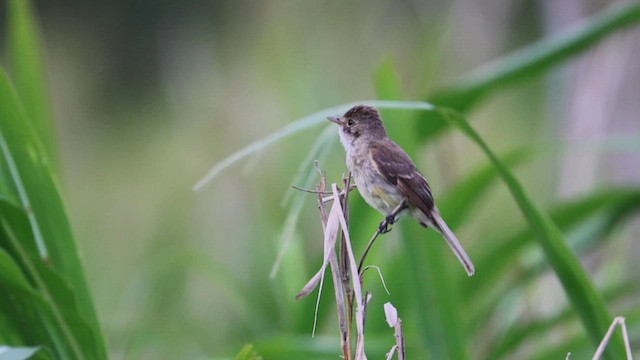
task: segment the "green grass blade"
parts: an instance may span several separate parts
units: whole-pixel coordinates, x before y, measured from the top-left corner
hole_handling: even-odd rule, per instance
[[[487,358],[494,359],[503,358],[508,355],[520,346],[527,341],[534,341],[545,336],[554,332],[556,327],[563,325],[567,325],[574,317],[574,313],[570,307],[561,311],[551,316],[531,320],[525,323],[519,323],[505,332],[504,336],[499,338],[498,342],[492,347],[490,356]],[[637,296],[640,289],[640,284],[634,280],[630,280],[623,283],[603,291],[605,298],[609,301],[619,301],[625,297],[631,295]]]
[[[206,175],[193,186],[193,191],[198,191],[217,176],[224,170],[249,156],[277,143],[299,132],[327,122],[326,117],[329,116],[343,113],[350,108],[356,105],[365,104],[383,109],[389,108],[398,109],[416,109],[433,110],[433,105],[423,102],[401,101],[373,100],[366,100],[364,101],[354,102],[326,109],[298,119],[279,130],[242,148],[223,159],[211,168]]]
[[[48,342],[52,344],[52,349],[56,349],[59,358],[85,358],[78,342],[65,318],[58,307],[54,306],[50,313],[43,313],[43,306],[48,301],[38,296],[37,292],[27,283],[19,278],[10,278],[3,276],[0,283],[12,296],[10,300],[17,299],[24,306],[24,310],[37,313],[31,320],[30,325],[22,322],[30,317],[22,315],[13,320],[14,328],[27,342],[34,340],[33,334],[27,333],[25,328],[37,326],[42,328],[37,330],[45,329],[46,335],[36,334],[36,339],[44,342],[30,345],[42,345]],[[15,219],[10,215],[19,213],[4,205],[0,217],[0,225],[3,237],[17,253],[17,257],[21,259],[25,267],[25,273],[28,273],[37,287],[44,287],[44,294],[50,294],[46,286],[46,282],[42,279],[36,268],[37,267],[20,242],[24,239],[16,233],[22,225],[20,219]],[[11,317],[20,313],[20,309],[14,303],[13,307],[4,302],[2,310]],[[16,263],[9,262],[10,258],[2,257],[4,263],[2,267],[7,268]],[[14,268],[11,272],[15,275],[19,270]],[[52,322],[55,326],[47,326],[48,321]],[[49,296],[50,304],[56,304]]]
[[[597,43],[606,36],[640,21],[640,2],[627,2],[614,5],[564,32],[543,40],[484,66],[451,85],[449,90],[434,94],[434,98],[440,100],[436,104],[455,108],[460,111],[464,111],[491,91],[514,82],[545,71],[551,67],[581,52]]]
[[[560,281],[570,301],[573,305],[596,348],[613,318],[609,314],[604,301],[602,297],[590,280],[575,254],[568,247],[560,231],[545,213],[539,210],[536,205],[532,202],[519,182],[511,172],[496,156],[482,139],[458,113],[447,109],[440,109],[439,112],[453,125],[457,127],[475,143],[480,147],[493,163],[503,179],[532,229],[549,262]],[[620,339],[615,339],[610,345],[607,355],[610,358],[617,358],[622,359],[624,355],[624,349]]]
[[[483,252],[484,256],[479,259],[478,268],[486,269],[477,274],[475,280],[469,284],[465,298],[474,299],[471,305],[470,333],[481,333],[487,324],[487,320],[498,314],[503,304],[502,300],[523,292],[529,286],[547,273],[549,265],[542,256],[534,262],[525,264],[517,263],[522,254],[535,244],[530,230],[523,230],[505,240],[493,240],[487,243],[488,248]],[[550,215],[551,219],[565,233],[571,232],[570,240],[572,249],[579,253],[587,254],[605,245],[611,233],[620,222],[637,212],[640,207],[640,191],[618,189],[604,192],[575,200],[551,210]],[[499,246],[491,246],[495,241]],[[608,303],[610,298],[606,295]]]
[[[15,194],[6,194],[6,196],[16,198],[24,209],[34,210],[33,200],[37,197],[31,191],[29,182],[33,180],[30,173],[21,169],[29,163],[37,162],[41,166],[47,162],[44,158],[30,159],[28,158],[43,152],[37,140],[22,142],[25,137],[33,138],[31,125],[27,123],[14,90],[5,74],[0,69],[0,148],[4,170],[8,175],[6,181],[11,183],[4,188],[14,189]],[[39,253],[42,258],[48,258],[50,255],[44,240],[41,221],[36,216],[34,211],[28,211],[27,214]]]
[[[49,100],[48,87],[45,74],[44,59],[42,52],[42,43],[32,3],[28,0],[11,0],[9,4],[8,19],[8,36],[9,56],[13,78],[18,94],[23,101],[27,119],[32,122],[37,135],[44,145],[47,157],[54,160],[57,158],[54,131]]]
[[[36,241],[39,260],[46,262],[62,276],[73,288],[81,316],[87,320],[95,330],[96,337],[95,341],[100,349],[99,353],[106,359],[106,354],[98,323],[70,227],[55,178],[31,123],[26,120],[18,95],[4,72],[0,68],[0,156],[4,166],[8,166],[12,188],[16,189],[17,193],[14,197],[20,200],[20,205],[26,212],[33,235],[32,241]]]
[[[551,211],[551,219],[567,233],[572,227],[575,235],[571,237],[572,248],[581,253],[588,253],[597,248],[602,247],[616,225],[640,209],[640,192],[607,191],[600,194],[576,201],[557,210]],[[486,321],[499,312],[503,299],[522,292],[532,283],[537,280],[549,270],[549,264],[542,259],[526,266],[518,265],[517,276],[510,276],[507,281],[501,280],[494,274],[487,279],[480,277],[485,286],[470,292],[465,296],[474,299],[472,325],[473,331],[481,333],[486,325]],[[509,352],[522,341],[531,341],[534,332],[549,334],[557,322],[542,321],[529,324],[524,320],[516,323],[504,331],[504,335],[495,337],[499,345],[493,346],[491,359],[500,358]],[[622,281],[623,284],[602,291],[608,303],[620,303],[621,298],[638,292],[640,285],[633,276]],[[491,264],[490,260],[497,261],[499,256],[514,259],[518,257],[520,249],[504,254],[488,249],[487,253],[492,253],[484,263]],[[502,264],[497,271],[490,267],[491,272],[505,274],[507,264]],[[599,206],[580,212],[580,206],[590,207],[589,202]],[[602,220],[593,219],[595,212]],[[499,289],[495,289],[496,282],[500,283]],[[528,241],[528,245],[534,245],[533,241]],[[610,197],[612,201],[603,201]],[[512,239],[521,239],[521,235]],[[477,285],[476,281],[469,285]],[[575,312],[571,311],[572,319]],[[526,237],[531,238],[530,232]]]
[[[13,285],[17,287],[30,288],[30,284],[20,268],[9,253],[0,247],[0,282]]]
[[[640,3],[635,0],[614,5],[571,28],[565,31],[533,44],[496,60],[463,77],[446,88],[436,91],[428,98],[430,102],[439,106],[453,108],[461,112],[467,111],[482,98],[501,88],[523,79],[544,73],[548,69],[561,63],[595,45],[605,37],[640,21]],[[423,137],[428,138],[435,135],[445,127],[446,123],[437,121],[428,113],[423,113],[418,127]]]
[[[53,270],[38,258],[34,248],[29,246],[32,242],[32,236],[27,218],[22,210],[8,203],[0,201],[0,228],[2,232],[0,243],[15,262],[5,259],[3,268],[10,268],[10,264],[19,264],[19,271],[17,267],[7,273],[15,275],[10,279],[6,274],[0,278],[4,285],[12,287],[11,293],[16,297],[24,297],[20,302],[24,304],[32,304],[44,318],[49,320],[49,327],[45,326],[40,327],[47,330],[47,340],[54,344],[59,356],[67,353],[72,354],[72,358],[102,358],[96,345],[96,330],[92,328],[81,318],[71,286]],[[27,339],[31,339],[31,329],[22,335]],[[33,286],[23,280],[26,276]],[[38,345],[42,343],[28,343],[24,345]],[[35,325],[26,323],[27,329]],[[3,307],[5,313],[13,314]],[[17,318],[14,323],[24,321]]]
[[[611,212],[622,216],[633,212],[640,202],[640,191],[631,189],[617,189],[605,191],[558,205],[549,212],[552,220],[559,228],[566,231],[580,223],[591,219],[594,214],[607,212]],[[487,291],[498,279],[517,255],[528,245],[533,244],[531,240],[533,235],[529,229],[523,229],[507,239],[486,244],[486,254],[478,259],[477,264],[479,268],[484,268],[488,270],[478,274],[474,282],[468,286],[468,296],[472,298]],[[615,217],[610,222],[618,221]]]

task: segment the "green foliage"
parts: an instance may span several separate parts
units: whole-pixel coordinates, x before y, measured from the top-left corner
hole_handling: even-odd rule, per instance
[[[17,0],[9,0],[8,5],[8,33],[9,57],[12,76],[16,89],[23,103],[23,108],[33,127],[38,137],[44,146],[45,155],[52,161],[56,159],[57,152],[55,148],[55,140],[48,93],[48,88],[44,68],[45,59],[42,55],[40,36],[31,1]]]
[[[541,210],[533,203],[520,183],[511,172],[490,149],[486,143],[459,114],[453,111],[443,110],[442,114],[449,121],[455,125],[480,147],[491,160],[495,168],[507,185],[514,199],[522,211],[546,256],[547,260],[550,264],[563,285],[565,292],[570,299],[575,310],[580,317],[595,346],[599,344],[613,318],[608,312],[604,300],[581,265],[578,258],[567,245],[561,232],[546,213]],[[623,343],[615,341],[611,346],[614,350],[610,355],[611,357],[615,352],[616,358],[622,358],[624,353]]]
[[[610,247],[612,236],[640,208],[640,189],[609,186],[576,199],[539,199],[513,172],[529,167],[544,155],[556,157],[528,144],[495,152],[491,136],[481,137],[462,116],[500,90],[543,74],[640,20],[640,3],[630,1],[602,12],[578,26],[499,59],[426,97],[430,102],[399,101],[409,97],[393,57],[387,57],[372,77],[377,100],[363,102],[381,108],[391,134],[414,159],[426,161],[421,150],[437,148],[445,138],[443,130],[451,124],[477,144],[490,162],[468,165],[445,190],[436,191],[437,205],[453,229],[470,232],[463,241],[476,265],[477,275],[467,278],[437,235],[409,221],[402,221],[373,248],[367,262],[379,265],[392,295],[386,296],[375,273],[368,271],[364,287],[372,292],[366,326],[368,358],[383,358],[395,341],[381,311],[383,302],[391,299],[402,317],[409,359],[535,359],[590,356],[616,313],[627,316],[634,342],[638,340],[640,288],[634,274],[619,274],[612,279],[588,275],[578,260]],[[144,329],[125,330],[116,347],[145,348],[156,342],[171,350],[182,340],[182,352],[202,356],[196,338],[214,337],[209,331],[229,332],[230,341],[222,351],[233,353],[247,342],[235,359],[334,359],[339,353],[335,308],[327,283],[318,309],[319,336],[310,338],[314,301],[293,302],[294,294],[321,261],[315,230],[319,230],[311,195],[291,190],[285,198],[286,211],[278,212],[277,197],[262,188],[285,188],[290,180],[279,178],[269,186],[270,176],[299,168],[292,184],[311,189],[318,177],[312,161],[319,158],[322,169],[330,168],[337,139],[330,126],[298,152],[309,153],[300,165],[290,153],[280,158],[281,169],[256,176],[261,187],[256,190],[260,201],[249,204],[252,214],[244,214],[247,229],[258,229],[241,253],[246,262],[241,270],[211,260],[209,254],[197,248],[175,255],[173,250],[185,248],[189,231],[174,230],[172,220],[181,209],[173,203],[157,234],[174,231],[163,244],[162,256],[156,256],[133,287],[134,301],[145,311],[133,315],[149,318]],[[8,75],[0,68],[0,298],[0,345],[9,345],[9,354],[15,358],[60,359],[107,359],[107,351],[63,201],[57,174],[57,156],[39,32],[30,1],[8,1]],[[360,101],[325,109],[302,118],[245,147],[218,163],[194,188],[198,189],[239,161],[324,124],[326,116],[343,112]],[[216,303],[211,309],[236,320],[195,325],[201,314],[177,312],[166,321],[167,314],[176,308],[166,304],[196,292],[199,302],[212,296],[201,283],[192,287],[184,285],[196,272],[215,284],[223,304]],[[525,314],[531,289],[549,277],[559,280],[567,303],[559,304],[553,314]],[[357,196],[351,197],[351,236],[363,246],[382,219]],[[183,317],[189,331],[184,334],[152,328],[154,311],[167,322]],[[521,211],[525,222],[519,224],[517,215],[497,216],[495,196],[504,195]],[[607,356],[612,359],[624,358],[621,340],[615,336]],[[242,229],[232,229],[232,237],[222,239],[227,246],[240,246]],[[277,262],[272,281],[267,278],[274,258]],[[185,300],[181,311],[190,312],[193,303]],[[283,81],[307,85],[292,75]],[[613,260],[601,265],[605,270],[617,266]],[[552,347],[548,337],[558,334]],[[473,225],[480,219],[488,224]]]
[[[3,296],[0,302],[0,343],[16,346],[39,346],[43,349],[35,355],[40,358],[73,359],[107,359],[106,351],[75,244],[59,190],[51,161],[53,137],[45,93],[46,87],[43,78],[42,57],[38,55],[39,42],[29,1],[11,1],[10,6],[10,40],[13,69],[17,81],[16,88],[1,68],[0,71],[0,179],[2,183],[0,198],[0,265],[3,269],[0,280]]]
[[[495,61],[465,76],[449,86],[435,92],[428,98],[431,102],[442,107],[449,107],[464,113],[483,98],[494,92],[519,81],[538,75],[582,52],[591,47],[602,39],[640,21],[640,4],[636,2],[626,2],[601,12],[587,21],[566,31],[522,49]],[[442,130],[445,124],[441,121],[434,121],[430,114],[423,114],[419,127],[420,132],[425,139],[436,135]]]

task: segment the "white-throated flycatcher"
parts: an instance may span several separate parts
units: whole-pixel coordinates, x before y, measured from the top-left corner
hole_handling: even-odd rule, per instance
[[[432,227],[442,234],[448,244],[464,267],[469,276],[473,275],[475,270],[473,264],[460,243],[441,216],[434,202],[431,190],[424,176],[419,172],[411,159],[401,147],[388,138],[378,111],[372,107],[360,105],[350,109],[341,117],[328,117],[329,120],[340,125],[339,136],[346,153],[347,166],[352,174],[359,192],[368,204],[384,214],[386,218],[380,225],[380,233],[389,232],[388,226],[396,221],[396,217],[408,213],[424,227]]]

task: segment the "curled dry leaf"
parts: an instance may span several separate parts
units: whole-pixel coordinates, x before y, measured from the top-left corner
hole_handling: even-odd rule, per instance
[[[394,328],[394,335],[396,339],[396,343],[387,355],[387,360],[391,359],[396,351],[398,355],[398,360],[405,360],[405,356],[404,337],[402,327],[402,321],[398,316],[396,308],[389,302],[384,304],[385,316],[386,320],[390,327]]]
[[[320,270],[316,273],[296,296],[297,300],[307,296],[316,288],[323,278],[325,270],[329,262],[330,257],[332,256],[335,250],[335,245],[340,227],[340,222],[339,215],[342,211],[337,211],[337,209],[341,210],[339,201],[335,200],[329,213],[326,226],[324,230],[324,260]]]
[[[388,302],[384,304],[384,308],[385,316],[387,322],[390,327],[394,327],[397,323],[398,319],[397,311],[395,307],[389,302]]]
[[[357,334],[356,341],[356,351],[355,360],[366,360],[367,358],[364,351],[364,327],[365,317],[362,290],[359,278],[358,263],[356,262],[352,247],[345,215],[339,201],[333,201],[334,208],[337,203],[336,211],[339,213],[338,218],[342,226],[345,242],[349,269],[351,273],[352,283],[354,293],[356,302],[356,309],[355,313],[356,321],[356,330]],[[337,189],[337,185],[332,183],[332,189],[335,199],[339,199],[339,193]]]

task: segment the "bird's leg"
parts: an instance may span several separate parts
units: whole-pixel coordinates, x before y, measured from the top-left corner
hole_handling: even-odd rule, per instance
[[[398,214],[407,208],[407,204],[405,199],[392,211],[392,213],[386,216],[385,220],[381,222],[379,226],[378,231],[382,234],[389,233],[387,232],[391,231],[390,225],[392,225],[396,222],[396,218]]]
[[[393,225],[395,223],[396,219],[394,215],[392,214],[390,215],[388,215],[385,219],[385,220],[389,225]]]

